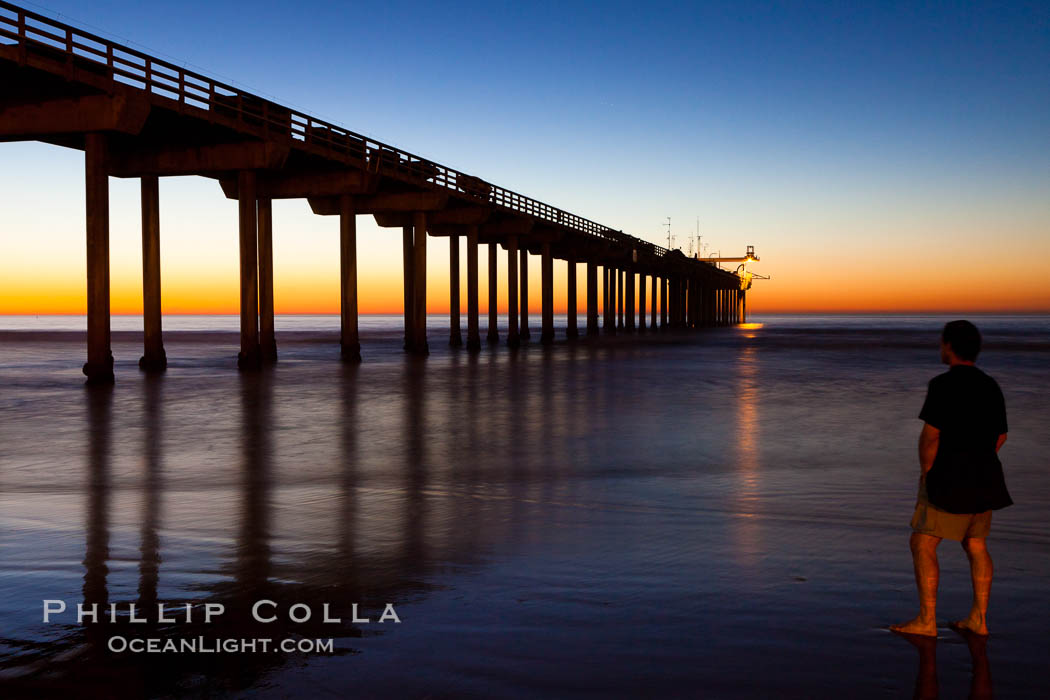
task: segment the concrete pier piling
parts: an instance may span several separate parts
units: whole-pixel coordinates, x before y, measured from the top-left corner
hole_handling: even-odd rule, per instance
[[[616,269],[616,331],[624,331],[624,300],[625,286],[627,283],[627,275],[624,270]]]
[[[636,308],[635,289],[636,289],[635,272],[633,268],[629,266],[625,271],[626,287],[624,297],[624,326],[626,330],[631,331],[635,330],[635,312]]]
[[[277,358],[277,349],[275,337],[272,229],[272,200],[267,197],[257,197],[258,272],[259,298],[260,359],[265,362],[275,362]],[[354,288],[356,291],[356,266],[354,276]],[[355,333],[356,337],[356,299],[355,301]]]
[[[460,275],[459,236],[452,233],[449,237],[449,247],[450,309],[450,339],[449,343],[451,347],[459,347],[463,344],[460,325]]]
[[[577,264],[575,251],[570,250],[567,257],[567,277],[566,308],[567,320],[566,337],[569,339],[576,339],[579,334],[578,330],[577,307]]]
[[[480,350],[481,346],[479,327],[478,250],[478,225],[469,225],[467,232],[467,311],[468,315],[467,344],[468,350],[475,351]]]
[[[358,301],[356,235],[356,214],[353,198],[345,194],[340,197],[340,262],[341,356],[344,361],[359,362],[361,358],[360,351],[358,319]],[[264,340],[263,356],[267,356]],[[276,359],[276,348],[272,356]]]
[[[691,280],[690,288],[691,292],[690,307],[690,324],[692,328],[699,328],[702,326],[700,310],[701,308],[701,297],[702,295],[700,282],[695,278]]]
[[[488,245],[488,325],[486,341],[491,345],[499,343],[498,320],[498,308],[497,303],[498,297],[497,257],[499,244],[494,241]]]
[[[258,317],[258,271],[256,173],[252,170],[241,170],[238,174],[239,248],[240,268],[240,352],[238,356],[238,368],[243,369],[254,369],[259,367],[261,359],[259,342]]]
[[[427,315],[426,310],[427,296],[426,292],[427,256],[427,212],[414,212],[413,219],[414,238],[413,255],[413,339],[411,350],[414,354],[424,356],[430,353],[427,340],[426,323]]]
[[[647,326],[646,315],[646,276],[644,272],[638,276],[638,330],[644,332]]]
[[[668,290],[668,324],[670,328],[678,328],[678,309],[680,302],[680,292],[679,281],[676,277],[672,277],[669,281]]]
[[[149,372],[157,372],[164,371],[168,365],[162,337],[160,249],[159,230],[159,178],[155,176],[145,176],[140,179],[142,232],[143,319],[144,337],[144,353],[139,362],[139,368]]]
[[[612,289],[613,277],[611,269],[608,265],[603,265],[603,280],[602,291],[603,295],[602,308],[602,329],[606,334],[614,332],[614,327],[612,303],[615,296]]]
[[[402,226],[403,241],[403,276],[404,298],[403,312],[404,318],[404,350],[410,350],[414,347],[413,336],[414,319],[413,312],[415,298],[413,289],[414,279],[414,231],[412,225]]]
[[[688,327],[688,278],[684,277],[679,280],[678,301],[678,308],[679,316],[678,321],[679,327],[685,328]]]
[[[675,324],[675,309],[676,301],[675,297],[676,283],[675,278],[669,276],[666,289],[667,303],[667,315],[666,326],[669,328],[673,328]]]
[[[660,328],[663,329],[667,327],[668,321],[668,303],[669,280],[665,277],[661,277],[660,288]]]
[[[554,339],[553,304],[553,263],[550,244],[545,241],[541,247],[541,343],[546,344],[552,343]]]
[[[521,341],[518,330],[518,317],[519,313],[518,302],[518,243],[517,236],[512,235],[507,237],[508,265],[508,328],[507,345],[511,348],[519,348]]]
[[[658,292],[657,288],[660,283],[660,278],[654,274],[653,276],[651,288],[650,311],[651,316],[650,325],[650,330],[657,330],[658,326],[658,322],[657,318],[658,312]]]
[[[87,295],[88,357],[83,369],[89,383],[112,383],[114,379],[111,346],[110,313],[109,208],[109,196],[106,157],[106,136],[101,133],[88,133],[85,137],[85,152]]]
[[[530,337],[529,322],[529,287],[528,264],[528,252],[527,245],[520,246],[520,275],[519,279],[520,289],[520,319],[519,336],[522,341],[528,341]]]
[[[599,332],[598,313],[598,291],[597,264],[592,260],[588,260],[586,264],[586,285],[587,307],[587,322],[586,335],[590,337],[596,336]]]

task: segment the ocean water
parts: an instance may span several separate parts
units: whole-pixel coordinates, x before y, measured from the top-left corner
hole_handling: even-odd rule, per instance
[[[543,347],[534,341],[517,352],[486,346],[476,355],[448,348],[444,318],[430,317],[430,358],[416,360],[402,353],[400,317],[362,317],[362,364],[339,363],[337,317],[277,317],[280,363],[258,374],[236,372],[236,317],[165,317],[166,375],[140,374],[141,318],[113,317],[116,386],[102,389],[83,386],[83,317],[0,317],[0,696],[527,697],[893,698],[939,690],[942,697],[1050,697],[1050,638],[1045,631],[1050,585],[1050,492],[1046,476],[1050,449],[1050,316],[974,317],[986,338],[980,365],[1001,383],[1011,432],[1001,455],[1015,505],[994,514],[989,546],[996,565],[986,648],[944,628],[933,645],[914,645],[885,629],[917,611],[907,538],[917,482],[918,413],[928,379],[939,372],[937,337],[945,316],[757,316],[743,327],[609,337]],[[332,640],[332,652],[116,653],[112,638]],[[971,596],[965,555],[956,543],[942,542],[939,621],[966,616]],[[192,604],[192,621],[131,623],[127,606],[149,610]],[[118,605],[117,621],[77,624],[74,607],[81,602]],[[277,621],[259,624],[249,613],[257,600],[273,600]],[[43,622],[43,600],[65,600],[69,610]],[[201,619],[206,603],[226,607],[210,624]],[[306,623],[289,619],[296,603],[312,611]],[[389,602],[401,622],[377,620]]]

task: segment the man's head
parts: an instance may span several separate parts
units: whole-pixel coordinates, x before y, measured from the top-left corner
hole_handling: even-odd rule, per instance
[[[953,360],[972,363],[976,360],[981,348],[981,336],[976,326],[967,320],[956,320],[946,324],[942,332],[941,341],[941,359],[944,364],[953,364]]]

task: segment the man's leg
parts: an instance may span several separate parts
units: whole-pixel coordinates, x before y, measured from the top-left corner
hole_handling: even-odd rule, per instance
[[[936,636],[936,601],[939,576],[939,568],[936,550],[941,538],[936,536],[915,532],[911,536],[910,542],[920,606],[919,615],[911,621],[890,626],[892,630],[905,633],[929,636]]]
[[[973,592],[973,604],[968,617],[952,624],[958,627],[964,628],[981,635],[987,635],[986,615],[990,596],[990,591],[993,575],[993,563],[986,546],[986,541],[984,537],[966,537],[962,542],[970,563]]]

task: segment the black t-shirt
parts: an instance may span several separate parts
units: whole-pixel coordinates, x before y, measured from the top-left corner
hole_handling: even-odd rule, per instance
[[[975,366],[955,364],[946,372],[935,377],[929,382],[927,396],[918,418],[940,430],[939,446],[933,465],[925,477],[929,502],[943,510],[954,513],[977,513],[1009,506],[1013,503],[1005,484],[1002,467],[995,450],[998,436],[1007,432],[1005,405],[1002,393],[996,381]]]

